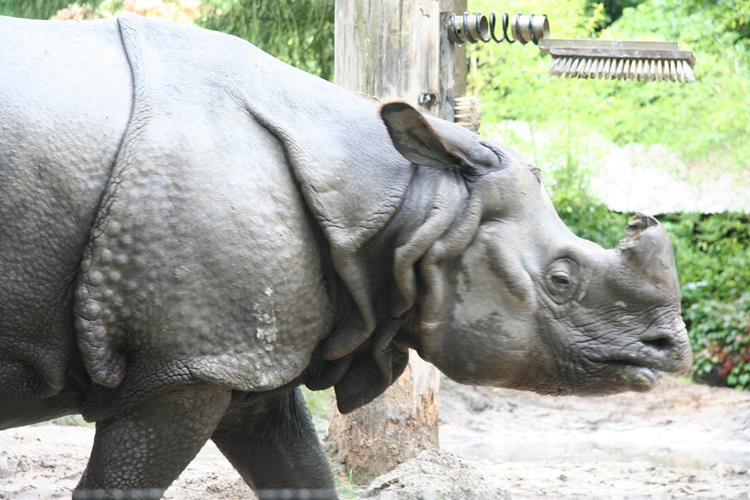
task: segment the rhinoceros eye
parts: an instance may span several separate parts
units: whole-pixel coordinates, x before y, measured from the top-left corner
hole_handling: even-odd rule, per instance
[[[578,266],[576,262],[567,258],[563,258],[555,261],[550,265],[545,275],[545,288],[550,297],[557,303],[561,304],[571,299],[576,291],[578,283]]]
[[[550,280],[556,285],[562,288],[564,288],[572,284],[569,275],[566,273],[561,271],[557,271],[550,275]]]

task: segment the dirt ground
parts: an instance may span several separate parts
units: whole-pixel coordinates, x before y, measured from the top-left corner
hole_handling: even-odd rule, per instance
[[[629,394],[593,399],[544,397],[529,393],[484,388],[462,387],[445,380],[440,391],[441,450],[425,452],[365,487],[342,491],[342,498],[412,499],[535,498],[543,496],[578,498],[750,498],[750,393],[690,384],[667,378],[650,394]],[[83,469],[93,436],[93,429],[44,424],[0,432],[0,498],[45,499],[68,497]],[[216,449],[209,444],[167,492],[165,499],[249,499],[255,497]]]

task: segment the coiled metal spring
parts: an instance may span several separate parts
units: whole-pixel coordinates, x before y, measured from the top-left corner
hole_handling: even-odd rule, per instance
[[[496,13],[492,12],[488,17],[480,13],[473,15],[466,12],[461,17],[452,12],[449,17],[449,37],[453,43],[457,44],[482,42],[487,43],[491,41],[513,43],[517,41],[523,44],[530,42],[538,45],[539,41],[549,35],[549,26],[546,16],[531,14],[527,15],[517,14],[511,19],[507,12],[502,14],[500,27],[498,26]]]

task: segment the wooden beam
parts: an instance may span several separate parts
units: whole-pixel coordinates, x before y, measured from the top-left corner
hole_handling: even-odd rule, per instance
[[[347,89],[380,99],[399,98],[438,116],[453,120],[453,95],[463,95],[466,76],[465,48],[449,44],[446,30],[441,28],[441,12],[454,11],[463,14],[467,0],[336,0],[334,82]],[[380,398],[346,416],[339,415],[334,408],[326,447],[332,458],[343,463],[346,471],[352,471],[356,482],[362,483],[388,471],[425,449],[438,447],[438,419],[437,398],[439,375],[436,369],[412,353],[409,365],[404,373]]]

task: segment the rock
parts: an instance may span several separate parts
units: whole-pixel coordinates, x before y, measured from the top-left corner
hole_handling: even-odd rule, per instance
[[[433,449],[421,452],[414,458],[400,465],[396,469],[373,480],[364,493],[364,497],[380,500],[421,500],[449,498],[454,499],[492,498],[497,499],[511,498],[508,492],[494,485],[466,461],[450,453]]]
[[[18,463],[18,460],[16,456],[0,450],[0,478],[4,478],[13,476],[16,472]]]

